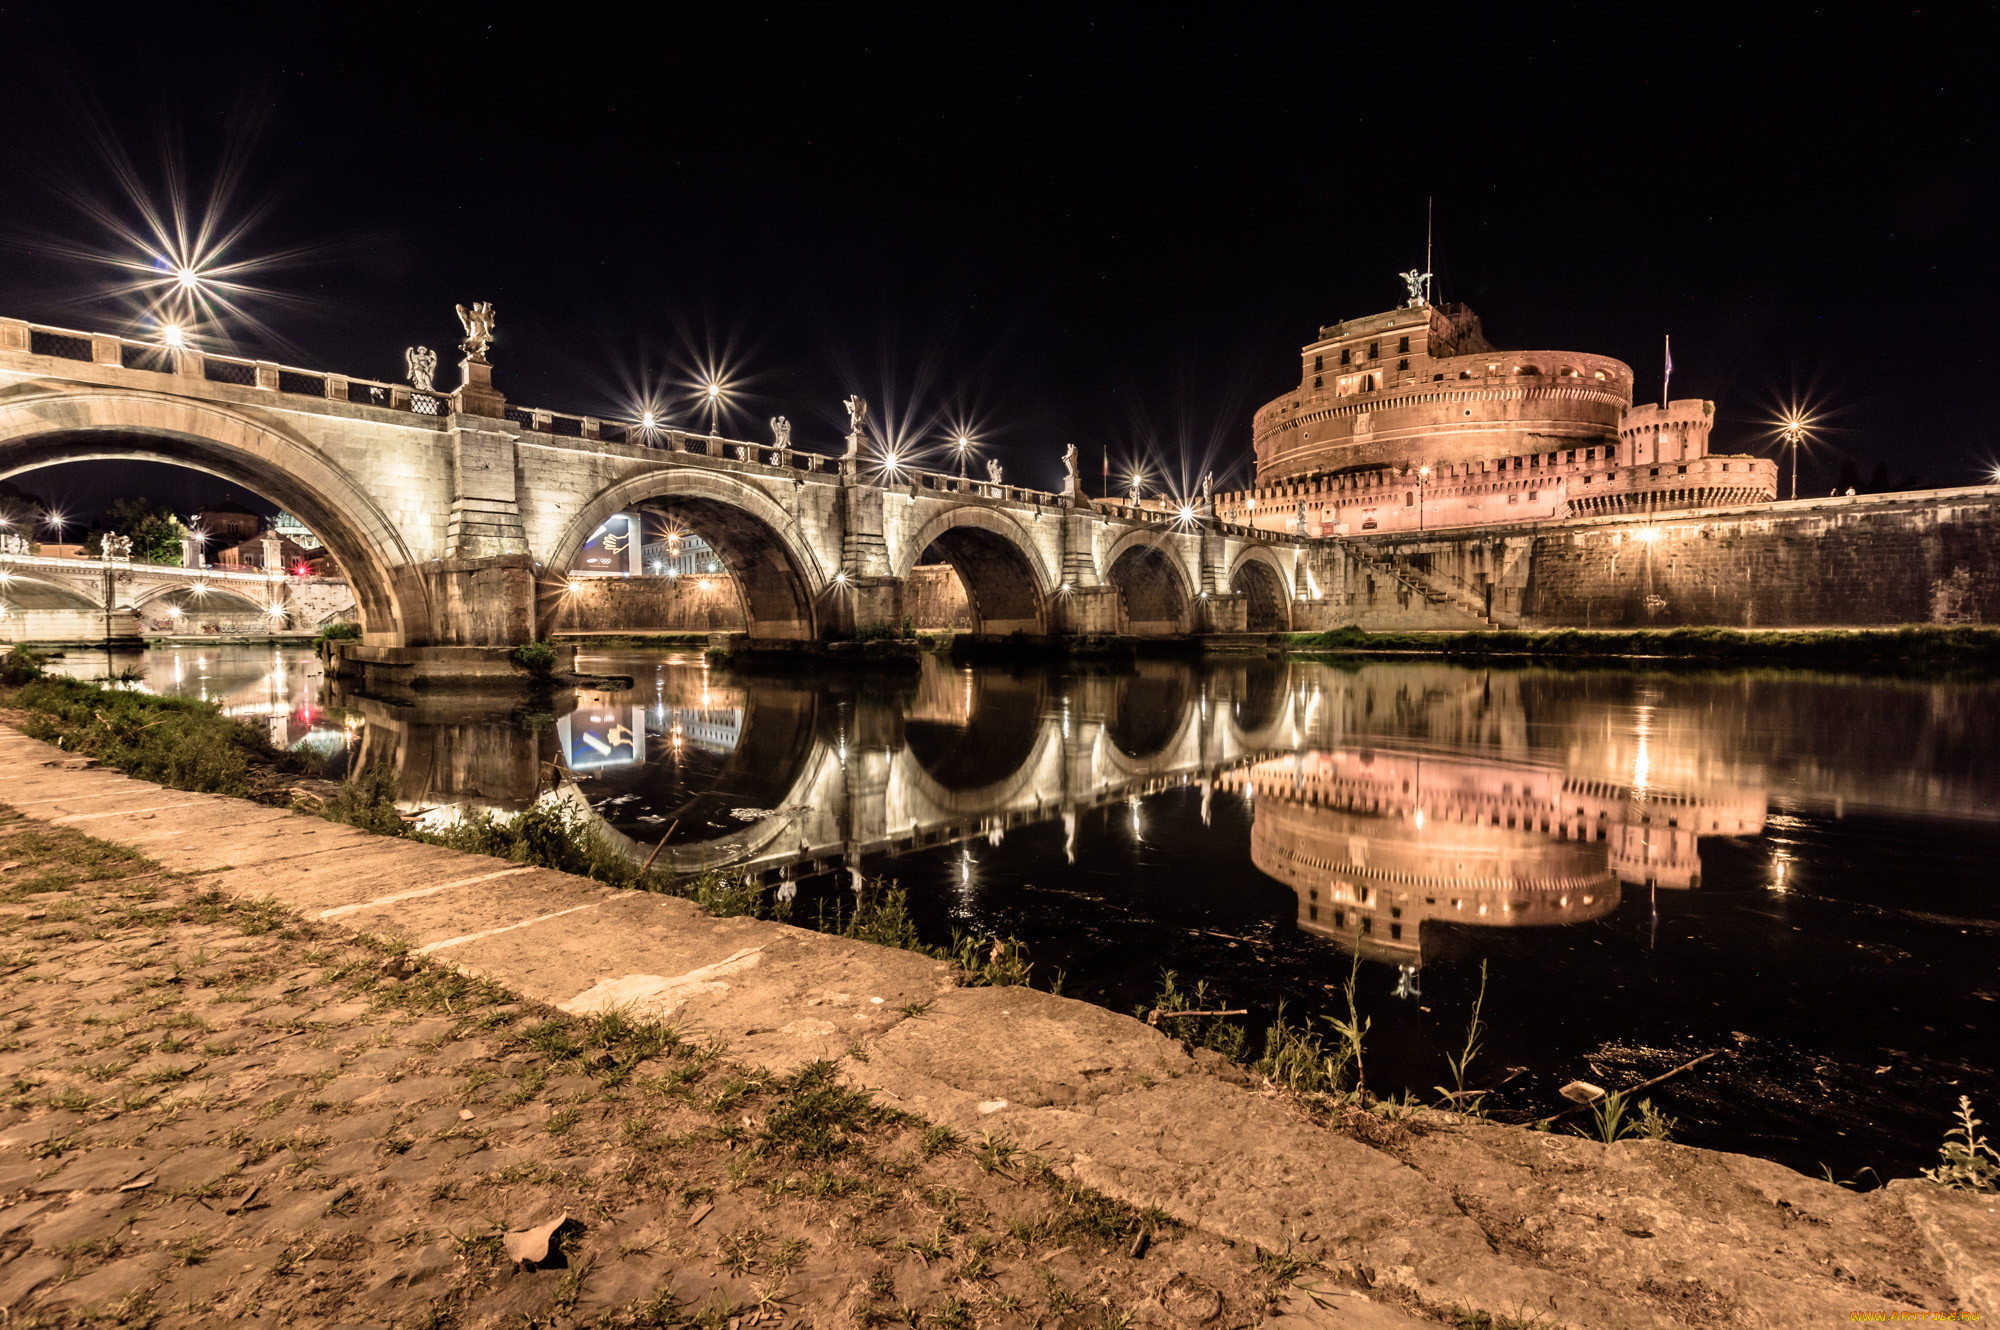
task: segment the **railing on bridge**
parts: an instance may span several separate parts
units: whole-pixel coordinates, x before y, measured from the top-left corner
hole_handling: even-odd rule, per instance
[[[439,391],[421,391],[408,384],[377,381],[106,334],[0,319],[0,347],[79,362],[197,378],[210,382],[409,413],[443,423],[453,410],[452,395]],[[845,457],[646,424],[507,404],[503,417],[524,429],[556,438],[643,447],[752,465],[785,474],[837,477],[868,473],[883,483],[972,499],[1054,506],[1062,501],[1057,493],[902,465],[886,466],[877,459]],[[1105,500],[1088,500],[1098,511],[1132,522],[1194,529],[1177,513]],[[1283,540],[1283,535],[1209,519],[1212,529],[1259,538]]]

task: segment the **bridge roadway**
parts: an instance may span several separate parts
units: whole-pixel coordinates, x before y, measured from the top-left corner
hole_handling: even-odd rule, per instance
[[[367,659],[450,659],[449,647],[505,647],[546,634],[556,622],[578,552],[608,518],[642,508],[663,512],[712,543],[736,581],[753,643],[845,636],[868,624],[901,621],[903,581],[926,550],[937,550],[961,576],[977,633],[1166,635],[1287,628],[1307,578],[1300,538],[1218,522],[1211,511],[1188,514],[1104,509],[1081,497],[885,465],[880,440],[862,439],[843,456],[509,405],[484,363],[461,362],[461,385],[449,393],[0,318],[0,480],[58,462],[131,457],[193,467],[250,489],[300,517],[331,549],[355,589]]]

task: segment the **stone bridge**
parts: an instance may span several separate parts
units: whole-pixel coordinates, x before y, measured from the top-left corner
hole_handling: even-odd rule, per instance
[[[310,629],[351,616],[355,604],[344,580],[222,567],[189,568],[115,559],[48,557],[0,550],[0,641],[55,642],[138,640],[148,634],[271,635],[289,630]]]
[[[710,542],[738,586],[752,643],[843,637],[868,624],[900,622],[903,580],[927,550],[950,562],[966,587],[976,633],[1170,635],[1289,628],[1305,580],[1300,539],[1217,522],[1211,512],[1110,511],[1081,496],[973,481],[907,467],[869,438],[853,438],[844,457],[511,405],[492,384],[490,366],[469,356],[451,393],[0,319],[0,479],[53,463],[105,458],[142,458],[203,470],[254,491],[300,517],[331,549],[354,588],[368,652],[446,659],[436,648],[503,647],[546,634],[557,624],[578,552],[608,518],[642,508],[663,512]]]

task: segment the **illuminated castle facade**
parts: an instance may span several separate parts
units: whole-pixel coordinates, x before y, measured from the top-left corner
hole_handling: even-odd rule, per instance
[[[1499,351],[1485,338],[1478,316],[1463,305],[1436,306],[1421,297],[1404,308],[1327,326],[1303,349],[1301,385],[1256,412],[1252,427],[1256,488],[1216,495],[1216,516],[1225,521],[1313,535],[1342,535],[1527,522],[1769,501],[1776,497],[1777,465],[1768,459],[1709,453],[1714,403],[1695,399],[1634,406],[1631,367],[1608,357],[1561,350]]]

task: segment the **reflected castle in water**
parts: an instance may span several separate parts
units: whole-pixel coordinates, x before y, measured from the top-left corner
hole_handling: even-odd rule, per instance
[[[1690,889],[1700,882],[1697,840],[1702,835],[1755,835],[1763,830],[1766,800],[1759,791],[1663,792],[1568,775],[1560,767],[1378,749],[1335,749],[1262,760],[1222,776],[1222,783],[1254,801],[1251,858],[1258,869],[1295,890],[1299,926],[1377,959],[1415,967],[1423,962],[1423,924],[1433,921],[1492,927],[1556,925],[1603,917],[1618,906],[1621,884]]]

